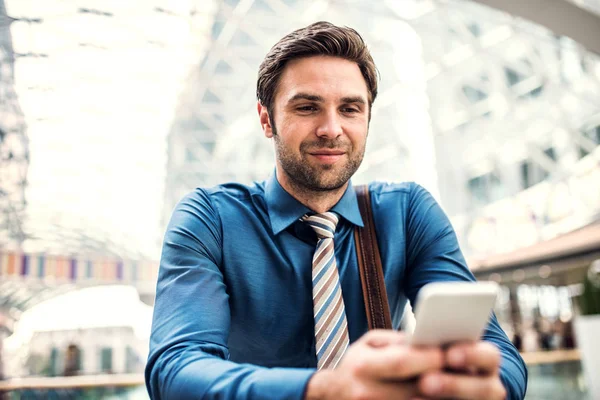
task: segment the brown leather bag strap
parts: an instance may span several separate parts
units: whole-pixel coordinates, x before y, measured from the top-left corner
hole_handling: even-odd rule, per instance
[[[360,274],[369,329],[392,329],[391,320],[380,255],[377,240],[371,205],[370,195],[367,184],[355,187],[360,211],[364,224],[364,228],[356,227],[354,233]]]

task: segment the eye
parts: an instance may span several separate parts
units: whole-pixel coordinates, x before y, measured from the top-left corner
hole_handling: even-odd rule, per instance
[[[304,106],[300,106],[295,109],[298,111],[304,113],[308,113],[315,112],[317,109],[318,108],[312,105],[306,105]]]
[[[357,113],[361,111],[358,108],[354,107],[345,107],[341,110],[345,113]]]
[[[305,105],[307,106],[303,106],[297,107],[297,110],[302,111],[312,111],[316,110],[316,107],[309,105]]]

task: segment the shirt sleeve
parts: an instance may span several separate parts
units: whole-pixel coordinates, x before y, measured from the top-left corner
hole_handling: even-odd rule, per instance
[[[448,218],[442,209],[428,191],[415,183],[411,190],[407,213],[406,231],[407,245],[407,277],[405,289],[407,296],[414,308],[417,294],[421,287],[428,283],[436,281],[474,281],[475,278],[469,269],[460,249],[456,235]],[[527,369],[522,358],[517,350],[510,341],[493,314],[482,338],[496,345],[500,350],[502,357],[500,372],[500,377],[508,393],[507,399],[518,400],[525,398],[527,379]]]
[[[221,230],[219,216],[208,195],[203,190],[197,190],[181,201],[175,209],[165,235],[158,278],[148,361],[145,370],[146,385],[151,399],[302,399],[309,379],[315,371],[314,369],[268,368],[228,361],[229,355],[227,344],[230,322],[227,288],[220,268],[222,261]]]

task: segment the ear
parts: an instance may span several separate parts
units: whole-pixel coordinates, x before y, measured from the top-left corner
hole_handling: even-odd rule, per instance
[[[260,123],[265,137],[269,138],[273,138],[273,130],[271,124],[267,107],[263,105],[258,100],[257,105],[257,109],[259,116]]]

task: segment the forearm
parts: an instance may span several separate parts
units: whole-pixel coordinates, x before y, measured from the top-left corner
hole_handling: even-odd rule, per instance
[[[152,399],[196,398],[201,399],[289,399],[299,400],[303,398],[308,381],[314,373],[314,369],[276,368],[267,368],[245,364],[238,364],[198,350],[185,350],[176,352],[166,352],[154,362],[147,366],[146,375],[148,391]]]
[[[230,325],[229,295],[222,269],[223,262],[221,222],[218,212],[206,191],[199,189],[183,199],[175,209],[165,236],[157,287],[148,362],[146,368],[146,383],[151,399],[302,399],[308,381],[315,369],[267,368],[228,361],[230,355],[227,347]]]
[[[447,216],[431,195],[421,187],[416,185],[412,187],[407,217],[407,278],[405,282],[405,292],[414,309],[418,292],[427,283],[439,281],[475,281],[475,277],[469,269],[460,249],[455,232]],[[502,359],[500,370],[500,377],[508,393],[507,399],[523,399],[525,394],[527,381],[527,372],[525,364],[519,354],[497,322],[495,317],[493,317],[482,338],[496,345],[501,353]]]

